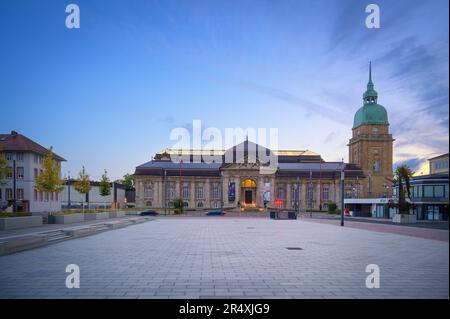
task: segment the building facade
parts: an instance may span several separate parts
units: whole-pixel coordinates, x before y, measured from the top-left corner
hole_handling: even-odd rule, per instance
[[[117,183],[110,183],[111,191],[110,195],[104,196],[101,195],[100,182],[95,181],[91,181],[91,190],[86,194],[79,193],[74,187],[75,180],[71,179],[72,180],[66,180],[63,191],[61,193],[62,207],[63,209],[76,208],[82,208],[83,204],[86,209],[109,209],[114,208],[121,209],[127,207],[129,199],[126,195],[130,188],[124,185]]]
[[[355,114],[351,138],[349,142],[349,163],[324,161],[319,154],[306,150],[270,150],[247,140],[227,150],[183,150],[165,149],[157,153],[152,160],[137,167],[135,171],[136,207],[168,208],[174,198],[182,198],[186,208],[195,209],[223,208],[254,209],[262,210],[266,207],[306,210],[327,210],[329,204],[334,203],[341,206],[341,171],[345,174],[344,197],[352,200],[348,204],[354,211],[356,215],[371,216],[378,205],[382,205],[382,218],[387,214],[387,202],[392,193],[391,185],[392,179],[393,138],[389,131],[389,123],[386,109],[377,103],[379,93],[375,91],[370,67],[368,89],[363,95],[363,105]],[[277,169],[270,174],[261,174],[261,161],[250,150],[262,150],[262,153],[271,154],[277,157]],[[178,163],[172,160],[177,154],[187,157],[188,161]],[[202,159],[212,154],[219,160],[215,162],[206,162]]]
[[[449,173],[449,153],[447,153],[429,159],[429,173],[431,174],[444,173]]]
[[[35,180],[39,174],[43,171],[42,165],[43,159],[48,153],[48,149],[42,146],[23,135],[13,131],[9,134],[0,134],[0,151],[6,158],[10,169],[4,185],[0,185],[0,206],[2,209],[11,208],[15,198],[18,211],[27,212],[41,212],[46,211],[51,212],[61,210],[61,196],[57,193],[43,193],[35,190]],[[59,155],[54,154],[55,159],[61,168],[61,162],[66,160]]]

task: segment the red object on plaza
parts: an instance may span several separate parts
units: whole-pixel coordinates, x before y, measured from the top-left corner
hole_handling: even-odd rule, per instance
[[[348,208],[345,208],[344,211],[344,215],[346,216],[350,216],[350,212]]]
[[[274,203],[275,203],[276,206],[281,207],[283,206],[284,202],[284,200],[282,199],[275,199]]]

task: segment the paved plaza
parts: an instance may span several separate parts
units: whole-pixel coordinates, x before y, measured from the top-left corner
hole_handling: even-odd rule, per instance
[[[301,220],[272,220],[264,218],[191,217],[187,218],[160,218],[141,224],[59,243],[36,249],[0,257],[0,298],[358,298],[448,298],[449,254],[448,241],[429,239]],[[80,268],[80,289],[67,289],[65,283],[67,274],[64,270],[68,264],[77,264]],[[380,269],[380,289],[366,289],[367,264],[377,264]]]

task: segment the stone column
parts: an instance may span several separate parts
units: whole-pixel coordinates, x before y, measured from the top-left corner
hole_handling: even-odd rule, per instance
[[[292,188],[291,183],[289,180],[286,184],[286,208],[292,208]]]
[[[223,176],[222,179],[222,183],[221,188],[222,186],[221,192],[222,196],[221,200],[223,201],[224,205],[224,206],[228,206],[228,187],[229,179],[227,176]]]
[[[240,200],[241,191],[240,184],[240,179],[237,177],[233,176],[234,182],[235,182],[236,194],[235,205],[237,206]]]
[[[275,188],[276,190],[275,185],[275,178],[273,175],[271,178],[270,176],[270,180],[271,186],[270,184],[271,192],[270,205],[274,206],[274,201],[276,197]]]
[[[195,193],[195,179],[193,179],[190,181],[189,190],[189,203],[190,207],[195,208],[196,208]]]
[[[210,184],[211,182],[209,178],[207,178],[204,182],[204,188],[205,208],[211,208],[211,186]]]
[[[301,179],[300,182],[301,187],[300,194],[301,208],[302,210],[306,210],[308,204],[307,195],[307,190],[308,184],[307,180],[303,179]]]

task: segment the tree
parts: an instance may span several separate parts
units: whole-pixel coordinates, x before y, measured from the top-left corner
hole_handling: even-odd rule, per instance
[[[411,202],[407,201],[405,196],[405,192],[408,199],[411,199],[411,188],[410,181],[413,176],[414,172],[413,173],[409,166],[405,165],[402,165],[397,167],[395,171],[393,183],[398,187],[398,203],[390,206],[397,208],[400,214],[409,214],[411,206]]]
[[[44,158],[42,165],[42,173],[37,176],[35,180],[35,189],[40,192],[47,193],[59,193],[63,191],[64,187],[64,180],[60,178],[60,167],[59,163],[55,160],[52,148],[50,148],[47,154]]]
[[[109,178],[107,176],[107,172],[105,169],[104,173],[101,178],[100,185],[100,195],[103,196],[109,196],[111,193],[111,186]]]
[[[10,167],[8,166],[8,162],[3,154],[0,154],[0,185],[4,184],[7,176],[10,171]]]
[[[91,183],[90,185],[89,175],[86,173],[84,165],[83,167],[82,165],[82,169],[79,173],[78,178],[75,182],[74,185],[75,190],[82,194],[88,194],[91,189]],[[83,201],[82,205],[83,213],[84,211],[84,203]]]
[[[175,198],[172,200],[172,204],[174,208],[174,214],[181,214],[183,211],[184,207],[184,203],[182,199],[182,198],[177,197],[179,198]]]
[[[116,182],[129,187],[133,187],[134,185],[134,176],[127,173],[122,177],[124,178],[116,181]]]

